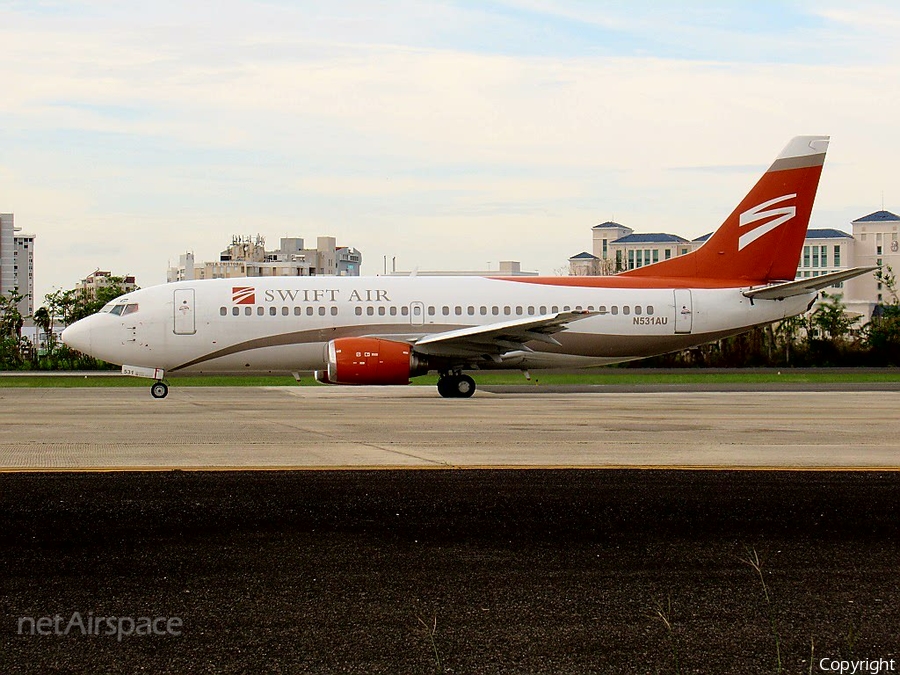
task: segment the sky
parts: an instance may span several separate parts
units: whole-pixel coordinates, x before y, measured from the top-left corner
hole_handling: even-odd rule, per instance
[[[284,236],[330,236],[363,252],[363,274],[381,274],[385,257],[400,269],[497,269],[500,260],[520,260],[522,269],[561,274],[570,256],[591,248],[591,226],[612,219],[641,232],[668,232],[691,238],[710,232],[722,222],[793,135],[824,134],[832,139],[810,227],[850,228],[850,221],[884,207],[900,211],[900,132],[900,8],[894,2],[762,1],[443,0],[245,1],[0,0],[0,212],[13,212],[17,226],[35,235],[36,306],[52,289],[68,288],[97,268],[135,276],[142,287],[165,282],[166,269],[188,250],[199,260],[215,260],[235,234],[264,235],[271,249]]]

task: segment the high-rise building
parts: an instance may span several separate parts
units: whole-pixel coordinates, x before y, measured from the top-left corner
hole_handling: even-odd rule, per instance
[[[0,295],[8,295],[15,291],[24,296],[18,308],[23,317],[30,317],[34,311],[34,270],[33,255],[35,239],[35,234],[19,234],[21,228],[14,227],[14,214],[0,214]]]

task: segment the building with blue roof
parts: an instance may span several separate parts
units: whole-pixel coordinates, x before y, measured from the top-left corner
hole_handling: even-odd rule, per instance
[[[799,260],[796,278],[809,278],[860,266],[890,267],[896,274],[900,272],[900,216],[883,209],[851,221],[851,232],[833,228],[809,228]],[[632,228],[611,220],[592,226],[593,253],[583,252],[569,259],[571,274],[612,274],[656,263],[697,249],[709,240],[711,232],[689,241],[679,235],[664,233],[635,233]],[[873,274],[866,274],[828,289],[828,294],[841,294],[848,310],[868,320],[877,304],[897,301]]]

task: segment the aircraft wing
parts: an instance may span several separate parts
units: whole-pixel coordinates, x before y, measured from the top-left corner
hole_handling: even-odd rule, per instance
[[[872,271],[878,268],[874,266],[858,267],[810,278],[806,278],[793,281],[752,288],[743,291],[743,295],[752,299],[782,300],[788,297],[807,294]]]
[[[553,334],[567,329],[569,323],[591,316],[597,313],[579,310],[550,314],[476,326],[427,335],[414,342],[414,352],[435,356],[472,358],[485,356],[492,359],[506,352],[517,350],[532,351],[524,344],[534,341],[560,346]]]

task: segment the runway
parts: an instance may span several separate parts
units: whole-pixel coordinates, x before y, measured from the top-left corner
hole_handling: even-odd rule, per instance
[[[0,389],[0,471],[81,470],[416,468],[565,468],[580,467],[695,468],[900,469],[900,391],[851,388],[752,390],[700,390],[686,386],[649,391],[570,392],[558,389],[534,394],[535,388],[479,390],[471,400],[444,400],[430,387],[386,388],[265,387],[180,388],[175,383],[167,400],[153,400],[144,389],[119,388],[73,389]]]

